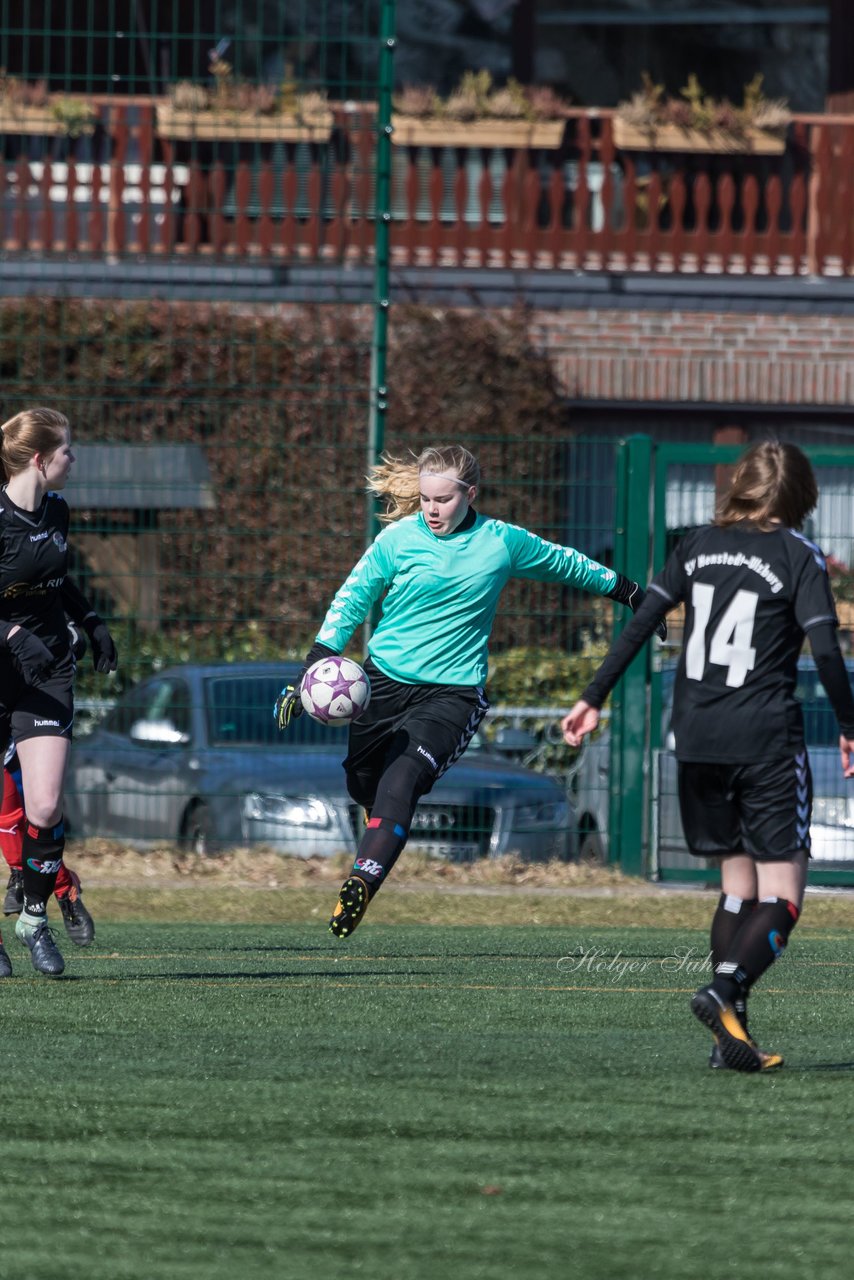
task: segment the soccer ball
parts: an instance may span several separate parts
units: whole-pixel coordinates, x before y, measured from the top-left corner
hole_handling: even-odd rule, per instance
[[[361,666],[352,660],[341,656],[320,659],[309,668],[302,680],[300,694],[304,710],[317,721],[335,726],[348,724],[359,716],[370,703],[370,683]]]

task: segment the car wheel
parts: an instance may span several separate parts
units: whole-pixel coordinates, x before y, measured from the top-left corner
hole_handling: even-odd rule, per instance
[[[596,830],[590,830],[581,837],[578,855],[579,861],[594,865],[604,865],[607,860],[601,836]]]
[[[208,808],[204,803],[198,802],[192,806],[185,818],[183,830],[182,843],[187,850],[202,856],[208,856],[214,852],[214,832],[212,822]]]

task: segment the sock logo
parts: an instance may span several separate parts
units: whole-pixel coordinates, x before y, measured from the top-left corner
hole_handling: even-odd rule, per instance
[[[381,864],[370,858],[363,857],[355,859],[353,871],[361,871],[373,877],[380,878],[382,877],[384,869]]]
[[[27,866],[39,873],[46,875],[57,874],[62,864],[62,859],[43,861],[30,857],[27,861]]]
[[[775,957],[777,958],[784,952],[786,945],[786,939],[777,930],[772,930],[768,936],[768,940]]]

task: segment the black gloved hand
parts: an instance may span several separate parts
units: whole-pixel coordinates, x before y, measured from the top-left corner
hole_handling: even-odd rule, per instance
[[[92,651],[93,666],[95,671],[103,674],[115,671],[117,667],[117,651],[111,635],[105,623],[97,614],[92,613],[83,620],[82,625],[88,636]]]
[[[630,608],[635,614],[645,598],[646,594],[637,582],[629,579],[621,574],[617,573],[615,585],[607,595],[618,602]],[[665,640],[667,634],[666,625],[663,619],[656,625],[655,632],[660,640]]]
[[[26,683],[31,685],[37,683],[40,678],[48,672],[55,663],[55,657],[41,639],[23,627],[19,626],[14,634],[5,636],[7,647],[13,655]]]

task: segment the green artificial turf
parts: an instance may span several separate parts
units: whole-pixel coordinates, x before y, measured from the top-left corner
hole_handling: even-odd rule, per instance
[[[333,940],[320,922],[297,925],[107,923],[101,916],[95,947],[81,952],[59,937],[69,963],[63,980],[34,976],[26,953],[6,934],[16,976],[2,983],[6,1167],[0,1275],[97,1280],[242,1280],[362,1275],[375,1280],[577,1277],[581,1280],[671,1280],[735,1274],[840,1277],[850,1274],[850,1224],[846,1207],[854,1163],[850,1117],[854,1062],[851,941],[845,928],[801,930],[754,997],[754,1032],[762,1044],[786,1053],[784,1071],[759,1077],[707,1070],[708,1035],[689,1015],[689,995],[704,978],[705,932],[676,928],[567,926],[486,927],[365,924],[347,943]]]

